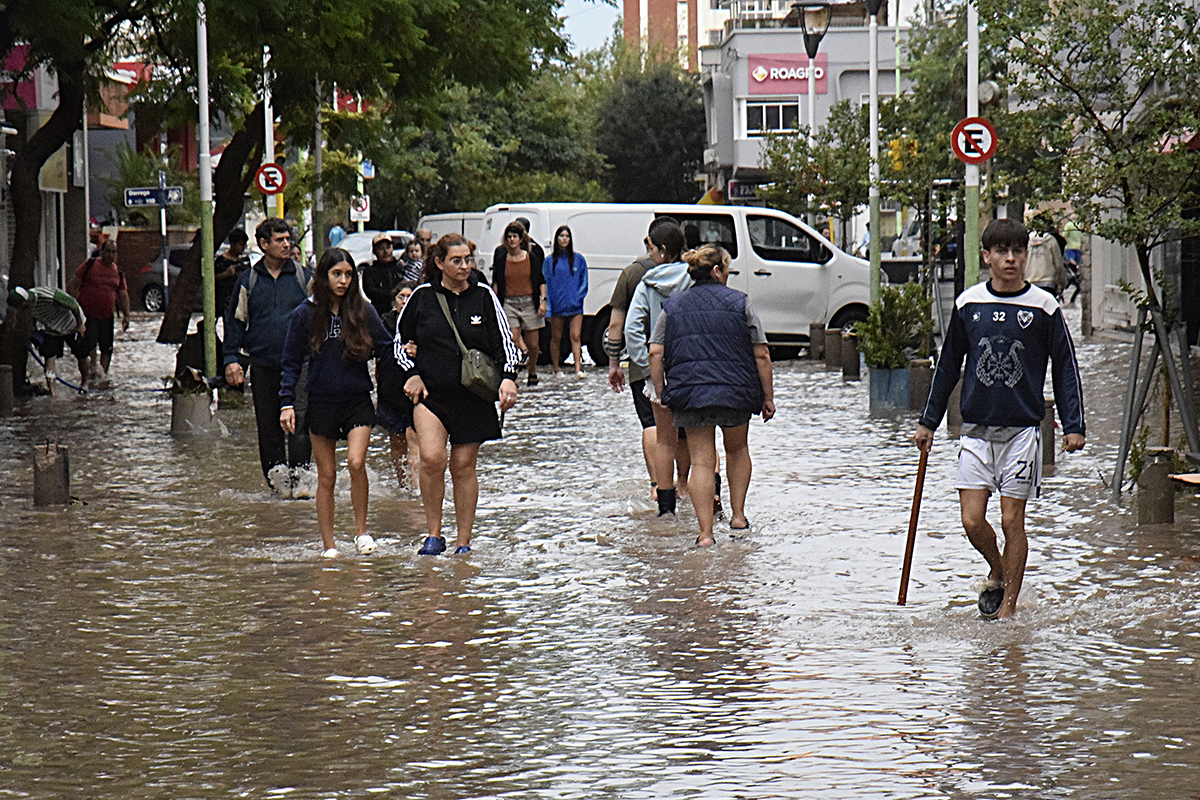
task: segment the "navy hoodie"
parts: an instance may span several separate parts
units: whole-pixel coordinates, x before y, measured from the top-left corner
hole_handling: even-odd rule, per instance
[[[366,361],[347,361],[343,356],[344,351],[341,339],[341,322],[338,315],[332,315],[324,343],[317,352],[312,352],[310,341],[316,307],[310,299],[294,309],[289,319],[283,355],[280,395],[282,409],[294,405],[296,383],[305,360],[309,361],[307,390],[310,400],[333,402],[369,395],[373,388]],[[392,340],[372,305],[365,304],[368,324],[374,344],[375,358],[390,357]]]

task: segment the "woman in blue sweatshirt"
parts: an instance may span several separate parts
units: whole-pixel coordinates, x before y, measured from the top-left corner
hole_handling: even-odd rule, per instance
[[[317,516],[326,559],[338,556],[333,532],[334,496],[337,468],[335,452],[338,439],[348,440],[347,462],[351,481],[351,497],[355,519],[355,546],[359,553],[367,554],[375,550],[375,540],[366,532],[368,480],[364,461],[376,413],[370,396],[373,386],[366,364],[371,357],[390,357],[392,340],[374,308],[364,298],[352,256],[341,248],[331,248],[322,255],[313,278],[313,295],[290,313],[282,361],[280,426],[289,434],[295,432],[294,400],[297,380],[303,363],[308,360],[308,409],[306,420],[318,473]]]
[[[587,263],[583,256],[574,251],[573,235],[568,225],[561,225],[556,231],[552,256],[543,263],[543,272],[547,289],[547,314],[550,320],[551,330],[550,348],[552,373],[558,375],[560,364],[561,343],[565,319],[568,327],[576,378],[584,378],[581,357],[582,316],[588,288]]]

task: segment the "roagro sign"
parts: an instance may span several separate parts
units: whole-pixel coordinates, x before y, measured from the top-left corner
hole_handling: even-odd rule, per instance
[[[793,96],[808,93],[808,57],[804,54],[753,54],[748,57],[748,93],[752,95],[788,95]],[[819,52],[815,60],[814,75],[816,94],[827,94],[827,55]]]

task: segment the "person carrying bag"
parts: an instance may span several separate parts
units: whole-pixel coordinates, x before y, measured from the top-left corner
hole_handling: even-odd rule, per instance
[[[437,299],[455,337],[458,346],[462,354],[461,379],[463,387],[482,399],[492,403],[499,399],[499,388],[503,378],[501,371],[494,359],[480,350],[467,348],[463,342],[451,315],[446,298],[439,294]]]

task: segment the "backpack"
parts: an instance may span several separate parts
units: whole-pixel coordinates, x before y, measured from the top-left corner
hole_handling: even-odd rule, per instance
[[[258,278],[257,270],[252,266],[247,284],[240,291],[234,317],[243,323],[245,331],[249,331],[250,323],[248,309],[249,297],[253,290]],[[308,279],[304,276],[305,269],[300,265],[292,262],[295,268],[294,274],[303,294],[307,297],[308,293]]]

